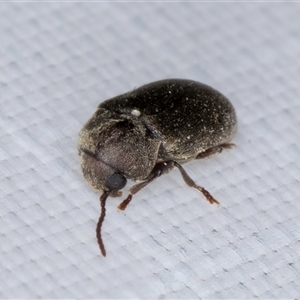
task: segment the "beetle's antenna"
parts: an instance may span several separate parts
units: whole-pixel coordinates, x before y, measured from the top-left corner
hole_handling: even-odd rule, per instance
[[[108,199],[109,193],[110,192],[104,191],[100,198],[101,212],[101,214],[98,221],[96,229],[96,234],[98,242],[100,249],[101,252],[104,257],[106,256],[106,252],[104,244],[102,239],[101,232],[102,225],[105,217],[106,208],[105,207],[107,197]]]

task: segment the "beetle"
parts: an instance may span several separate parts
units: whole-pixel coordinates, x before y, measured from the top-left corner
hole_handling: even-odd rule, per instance
[[[228,99],[218,91],[207,85],[192,80],[180,79],[166,79],[147,84],[131,91],[102,102],[92,116],[82,128],[79,135],[78,148],[81,159],[81,167],[85,179],[95,190],[102,193],[100,198],[101,212],[96,230],[97,239],[102,255],[107,256],[101,234],[102,225],[105,217],[105,204],[108,197],[120,197],[128,179],[138,182],[129,189],[129,195],[117,208],[124,210],[132,199],[133,195],[160,176],[169,172],[175,168],[179,170],[186,184],[200,191],[211,204],[219,202],[205,189],[194,182],[183,168],[182,164],[195,159],[202,159],[216,154],[225,149],[233,148],[234,144],[229,143],[237,131],[237,120],[234,108]]]

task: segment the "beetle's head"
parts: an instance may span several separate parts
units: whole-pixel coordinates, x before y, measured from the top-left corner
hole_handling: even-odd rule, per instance
[[[111,196],[119,196],[118,191],[122,189],[126,184],[126,178],[130,179],[134,181],[143,180],[148,176],[156,163],[160,141],[154,137],[141,121],[136,118],[129,116],[112,114],[103,109],[99,108],[89,121],[85,124],[80,133],[79,137],[78,148],[81,155],[81,165],[84,177],[93,188],[98,191],[105,191],[109,192]]]
[[[109,193],[112,197],[122,195],[119,191],[125,187],[127,180],[125,176],[120,172],[116,170],[107,164],[98,159],[97,156],[85,149],[81,149],[81,164],[82,170],[84,177],[89,184],[97,191],[105,191]]]

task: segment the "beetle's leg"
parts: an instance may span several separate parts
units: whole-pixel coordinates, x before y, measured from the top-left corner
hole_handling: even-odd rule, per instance
[[[218,146],[213,147],[208,149],[203,152],[199,153],[196,157],[196,159],[201,159],[209,157],[222,152],[223,149],[230,149],[234,147],[236,145],[232,143],[225,143]]]
[[[117,207],[121,210],[125,210],[127,206],[130,202],[132,200],[132,196],[160,176],[165,173],[167,173],[173,169],[174,167],[174,162],[172,161],[167,161],[165,162],[157,163],[153,169],[150,174],[146,179],[146,180],[133,186],[130,188],[128,197]]]
[[[196,184],[193,180],[187,173],[181,165],[174,161],[174,166],[176,166],[179,170],[186,184],[191,187],[195,188],[200,191],[211,204],[213,204],[215,203],[219,205],[220,203],[215,199],[214,199],[208,191],[202,187],[197,185]]]

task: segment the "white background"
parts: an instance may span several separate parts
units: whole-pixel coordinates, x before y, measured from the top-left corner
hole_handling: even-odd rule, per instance
[[[300,145],[300,3],[220,3],[183,3],[167,2],[145,3],[2,3],[0,7],[0,227],[0,298],[151,298],[160,299],[223,298],[300,298],[300,229]],[[99,215],[99,195],[91,190],[82,177],[77,149],[78,132],[100,102],[144,84],[164,78],[188,78],[211,85],[229,98],[235,106],[239,123],[238,133],[234,140],[237,147],[208,160],[190,162],[185,168],[193,179],[211,192],[222,203],[219,207],[208,204],[200,193],[186,186],[176,170],[164,176],[137,194],[124,214],[116,208],[122,199],[110,199],[107,204],[107,217],[102,231],[107,251],[106,259],[100,255],[95,236],[95,228]]]

